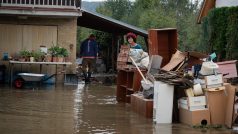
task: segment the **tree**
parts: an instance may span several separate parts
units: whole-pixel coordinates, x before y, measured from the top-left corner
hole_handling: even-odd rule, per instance
[[[108,0],[103,4],[105,5],[102,5],[98,8],[96,10],[97,12],[102,14],[113,18],[117,20],[121,20],[123,17],[129,15],[131,11],[131,6],[132,8],[131,2],[128,0]]]
[[[179,40],[179,49],[184,50],[199,50],[201,51],[200,47],[197,47],[200,45],[200,41],[198,37],[200,36],[201,31],[200,26],[196,25],[196,19],[198,11],[199,6],[198,1],[193,2],[188,0],[136,0],[132,9],[132,11],[131,15],[128,20],[128,23],[137,26],[146,30],[153,28],[160,28],[173,27],[177,28],[178,32]]]
[[[153,9],[149,10],[144,11],[146,12],[141,13],[141,15],[138,22],[139,22],[139,27],[143,27],[144,29],[159,28],[170,27],[174,27],[176,26],[176,22],[171,16],[173,15],[164,15],[164,13],[162,12],[160,12],[156,9]]]
[[[97,9],[96,10],[97,12],[102,14],[113,18],[117,20],[122,20],[126,18],[127,18],[131,11],[131,6],[132,8],[131,2],[128,0],[107,0],[106,2]],[[100,37],[98,41],[99,41],[100,46],[102,55],[105,60],[107,67],[109,70],[108,65],[111,65],[111,58],[109,57],[114,57],[114,56],[117,52],[117,46],[113,46],[112,45],[113,40],[113,36],[111,33],[107,33],[98,31],[96,31],[96,36]],[[114,47],[114,49],[112,48]]]

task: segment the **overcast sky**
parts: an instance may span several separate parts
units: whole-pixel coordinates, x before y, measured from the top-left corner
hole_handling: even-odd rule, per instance
[[[84,1],[94,2],[99,1],[107,1],[105,0],[81,0]],[[136,1],[134,0],[129,0],[132,1]],[[199,0],[200,3],[202,0]],[[194,1],[196,0],[192,0],[190,1]]]
[[[107,1],[105,0],[81,0],[84,1],[94,2],[97,1],[95,2],[100,1]]]
[[[105,0],[81,0],[84,1],[94,2],[99,1],[107,1]],[[132,1],[136,1],[134,0],[129,0]]]

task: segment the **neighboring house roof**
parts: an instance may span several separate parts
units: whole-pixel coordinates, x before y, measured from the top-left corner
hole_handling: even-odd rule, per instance
[[[200,11],[199,15],[197,19],[197,23],[200,24],[202,20],[203,17],[207,16],[208,13],[210,9],[214,8],[216,3],[216,0],[204,0],[202,5]]]
[[[202,20],[202,18],[208,15],[209,10],[210,10],[215,7],[215,8],[226,7],[238,6],[238,0],[203,0],[203,3],[201,7],[199,15],[197,19],[197,23],[199,23],[200,24]]]
[[[106,32],[113,33],[121,34],[125,34],[129,32],[132,32],[143,37],[148,37],[148,33],[147,31],[134,26],[128,24],[117,20],[103,15],[99,14],[95,12],[91,12],[84,9],[81,9],[82,13],[82,16],[79,16],[77,21],[77,25],[89,28]]]

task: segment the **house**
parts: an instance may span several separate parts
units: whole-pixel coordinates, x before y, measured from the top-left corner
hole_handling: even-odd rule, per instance
[[[71,44],[76,48],[76,37],[77,17],[81,16],[80,5],[80,0],[1,0],[0,13],[0,48],[1,54],[8,51],[9,55],[14,55],[18,51],[23,49],[32,50],[39,48],[42,45],[49,47],[57,44],[68,49]],[[71,52],[72,55],[75,52]]]
[[[81,0],[0,0],[0,59],[3,54],[7,52],[11,56],[15,56],[15,54],[21,50],[35,50],[39,48],[43,45],[48,48],[56,44],[69,50],[70,52],[69,58],[72,63],[75,63],[76,59],[76,45],[77,27],[81,26],[111,33],[115,35],[114,45],[113,45],[116,50],[117,46],[117,36],[122,35],[128,32],[133,32],[144,37],[146,41],[148,36],[147,31],[140,29],[130,25],[105,16],[94,13],[89,12],[85,10],[81,9]],[[68,72],[75,72],[75,66],[71,66],[68,70]],[[55,72],[55,68],[50,68],[50,70],[42,70],[48,72]],[[28,67],[22,67],[18,68],[22,70],[29,70]],[[33,67],[33,71],[38,69]],[[4,65],[8,65],[7,63]]]
[[[202,5],[201,8],[199,15],[197,19],[197,23],[200,24],[202,20],[202,18],[208,15],[209,10],[211,10],[213,8],[225,7],[238,6],[238,0],[204,0]]]

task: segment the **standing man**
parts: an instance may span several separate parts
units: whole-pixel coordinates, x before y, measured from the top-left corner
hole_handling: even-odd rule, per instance
[[[83,58],[82,62],[82,66],[83,74],[85,79],[85,83],[88,84],[90,83],[90,80],[91,74],[94,68],[94,64],[95,64],[98,52],[98,45],[95,39],[95,35],[91,34],[87,39],[83,41],[80,47],[80,58]]]

